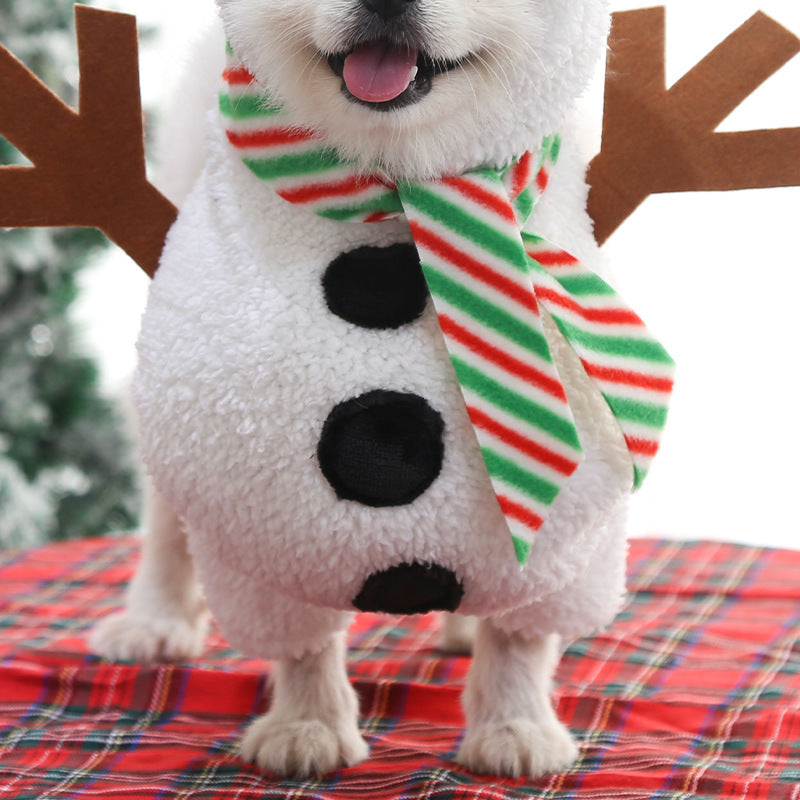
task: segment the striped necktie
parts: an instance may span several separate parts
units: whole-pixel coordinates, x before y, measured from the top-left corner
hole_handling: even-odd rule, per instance
[[[559,149],[559,137],[547,137],[537,154],[527,153],[504,169],[477,169],[458,176],[415,182],[392,182],[379,175],[365,175],[322,142],[318,134],[294,125],[288,112],[270,99],[229,50],[220,105],[228,139],[251,171],[284,198],[331,220],[377,222],[402,215],[407,219],[444,339],[497,499],[507,522],[518,560],[524,565],[534,538],[556,496],[582,459],[582,449],[570,408],[543,330],[542,307],[551,316],[606,400],[623,433],[632,461],[632,486],[639,487],[656,452],[666,417],[675,366],[667,353],[610,286],[566,252],[521,229],[546,186]]]

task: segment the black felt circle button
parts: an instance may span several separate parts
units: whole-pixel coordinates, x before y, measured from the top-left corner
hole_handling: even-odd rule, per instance
[[[428,294],[416,249],[413,245],[400,243],[385,247],[364,246],[341,254],[329,265],[322,279],[325,300],[331,312],[345,320],[362,327],[374,329],[393,329],[416,320],[423,312]]]
[[[358,501],[370,506],[385,507],[410,503],[427,489],[440,472],[444,448],[442,437],[444,425],[441,415],[430,406],[425,399],[415,394],[376,390],[337,404],[326,419],[318,447],[318,457],[323,474],[340,498]]]

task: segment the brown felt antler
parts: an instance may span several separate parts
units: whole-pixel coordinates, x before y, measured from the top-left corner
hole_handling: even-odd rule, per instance
[[[138,46],[135,16],[75,5],[80,70],[79,103],[77,112],[64,103],[4,48],[0,46],[0,133],[30,159],[35,166],[0,166],[0,226],[13,227],[42,226],[98,227],[123,249],[151,276],[155,273],[167,231],[178,213],[173,205],[146,179],[142,116],[138,75]]]
[[[759,11],[667,90],[665,80],[665,10],[661,7],[614,14],[607,65],[601,152],[591,162],[587,178],[590,185],[588,208],[595,223],[595,238],[601,244],[650,193],[704,190],[726,190],[800,185],[800,128],[718,133],[714,132],[723,119],[754,90],[800,50],[800,39]]]

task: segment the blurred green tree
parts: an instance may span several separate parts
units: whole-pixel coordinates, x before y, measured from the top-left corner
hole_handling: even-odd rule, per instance
[[[98,535],[132,527],[139,516],[134,457],[119,407],[99,393],[96,367],[92,359],[80,350],[79,336],[67,312],[78,291],[77,274],[107,242],[101,233],[88,229],[41,229],[0,231],[0,546],[26,546],[49,540]],[[68,103],[75,105],[78,78],[72,4],[61,0],[0,0],[0,41]],[[0,164],[29,163],[9,143],[0,137]]]

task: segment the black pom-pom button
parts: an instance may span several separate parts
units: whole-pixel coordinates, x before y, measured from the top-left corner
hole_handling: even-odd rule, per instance
[[[412,244],[396,244],[386,247],[365,246],[339,255],[328,267],[322,279],[325,300],[331,312],[343,319],[361,327],[373,329],[393,329],[416,320],[423,312],[428,294],[416,249]]]
[[[435,564],[413,562],[402,564],[374,573],[368,577],[353,603],[358,610],[399,614],[413,614],[426,613],[433,610],[456,611],[464,595],[463,585],[454,572]]]
[[[427,489],[441,471],[444,447],[442,437],[444,425],[441,415],[430,406],[425,399],[415,394],[381,390],[376,390],[337,404],[326,419],[318,447],[319,464],[325,477],[341,499],[355,500],[370,506],[385,507],[410,503]]]

